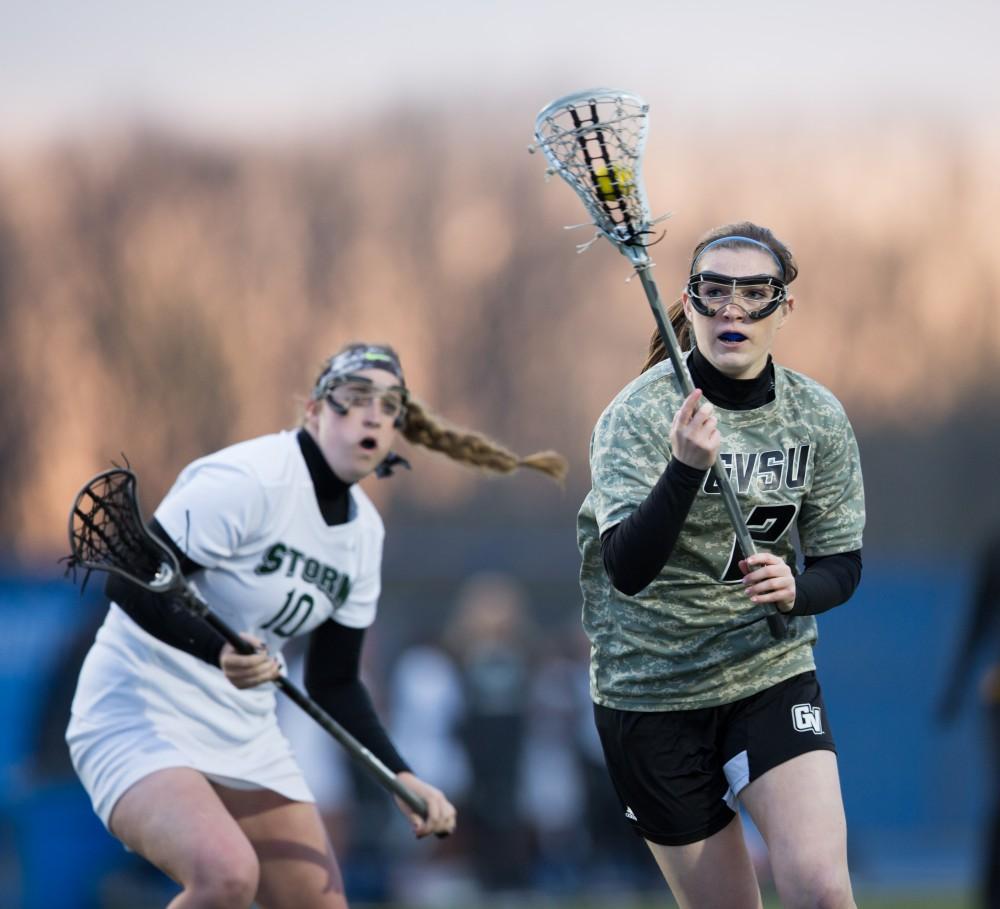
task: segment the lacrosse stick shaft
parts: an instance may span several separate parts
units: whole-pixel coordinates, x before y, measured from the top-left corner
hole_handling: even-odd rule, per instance
[[[385,764],[336,721],[311,698],[285,676],[280,676],[274,681],[278,688],[345,748],[347,752],[377,779],[380,784],[397,796],[425,820],[429,812],[426,801],[403,784]],[[182,595],[186,607],[201,617],[228,641],[239,653],[250,655],[256,652],[254,647],[214,613],[185,580],[185,589]]]
[[[647,250],[651,224],[640,175],[646,135],[648,105],[633,93],[600,87],[559,98],[541,110],[535,121],[536,148],[540,148],[551,165],[549,173],[558,173],[580,197],[599,232],[631,261],[640,277],[662,339],[686,398],[695,390],[680,352],[678,342],[663,308],[656,286],[649,273],[651,263]],[[740,546],[746,558],[757,552],[721,459],[717,456],[712,468]],[[772,636],[778,640],[788,635],[785,619],[775,611],[766,616]]]
[[[657,286],[649,273],[650,262],[647,256],[643,262],[640,258],[636,263],[636,269],[650,305],[660,334],[674,369],[675,374],[686,398],[695,390],[671,323],[664,310]],[[742,514],[737,497],[726,473],[721,457],[717,455],[711,469],[723,496],[724,503],[736,535],[737,541],[746,558],[757,551]],[[788,632],[786,620],[777,611],[766,616],[771,635],[778,640],[785,638]]]

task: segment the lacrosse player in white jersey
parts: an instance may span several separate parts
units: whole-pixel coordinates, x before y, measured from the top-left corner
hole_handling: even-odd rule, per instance
[[[481,435],[443,426],[410,397],[397,354],[387,346],[353,343],[329,359],[314,386],[301,428],[245,441],[197,460],[184,469],[156,512],[150,529],[177,553],[182,569],[216,613],[258,648],[254,655],[240,655],[203,620],[114,574],[108,582],[109,612],[81,671],[67,736],[74,765],[103,823],[130,849],[146,857],[182,887],[171,908],[260,906],[264,909],[344,909],[346,901],[338,865],[311,794],[277,722],[273,681],[282,670],[281,647],[292,636],[309,635],[304,682],[310,696],[428,804],[426,819],[396,798],[417,836],[451,833],[456,824],[455,809],[441,791],[416,777],[392,745],[358,676],[363,638],[377,611],[384,529],[376,508],[356,483],[373,472],[384,477],[404,461],[390,450],[397,434],[468,465],[505,474],[525,465],[561,479],[566,463],[550,451],[522,459]]]
[[[854,909],[846,855],[846,830],[834,744],[811,653],[817,636],[815,615],[847,601],[860,580],[864,500],[857,445],[844,409],[829,391],[807,377],[772,363],[775,336],[795,304],[787,289],[798,269],[788,248],[766,229],[745,221],[712,231],[696,246],[685,287],[671,314],[696,390],[684,398],[657,332],[642,374],[621,391],[599,419],[591,443],[592,489],[578,515],[584,623],[592,644],[591,692],[606,762],[628,824],[646,841],[682,909],[753,909],[762,905],[760,891],[736,811],[741,802],[767,842],[772,873],[783,907]],[[719,456],[725,465],[758,552],[747,559],[740,549],[710,467]],[[765,621],[776,608],[788,617],[788,635],[776,640]],[[799,572],[791,532],[796,531],[805,569]]]

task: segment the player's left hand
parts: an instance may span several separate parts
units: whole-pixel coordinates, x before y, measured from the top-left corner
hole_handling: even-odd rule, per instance
[[[789,612],[794,606],[796,591],[795,578],[790,567],[784,560],[772,553],[759,552],[740,562],[739,567],[744,574],[743,583],[747,594],[753,603],[773,603],[780,612]]]
[[[444,836],[451,834],[455,830],[457,814],[455,808],[440,790],[421,780],[410,772],[401,772],[397,774],[397,779],[413,792],[424,799],[428,807],[428,817],[424,819],[398,797],[394,797],[400,811],[406,817],[418,838],[433,834]]]

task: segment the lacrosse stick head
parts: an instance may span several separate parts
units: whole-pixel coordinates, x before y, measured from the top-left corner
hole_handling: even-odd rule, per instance
[[[626,91],[601,88],[574,93],[555,100],[540,111],[535,120],[535,143],[531,150],[542,150],[549,164],[547,173],[561,176],[580,197],[600,234],[636,263],[648,261],[646,250],[651,232],[649,209],[642,178],[643,156],[648,127],[648,105],[638,96]]]
[[[180,569],[175,555],[148,531],[141,518],[136,495],[137,476],[129,469],[116,467],[98,474],[85,484],[76,495],[69,515],[69,540],[71,552],[66,559],[68,572],[80,567],[86,570],[84,585],[92,570],[116,573],[154,592],[160,593],[172,589],[180,579]]]

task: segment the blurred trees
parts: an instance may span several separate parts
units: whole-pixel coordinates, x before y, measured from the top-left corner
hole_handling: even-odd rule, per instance
[[[293,425],[322,359],[349,339],[388,341],[399,349],[414,393],[450,420],[489,432],[521,451],[555,446],[571,457],[573,472],[565,495],[534,478],[489,483],[436,457],[414,456],[415,474],[372,486],[381,505],[405,512],[460,512],[468,523],[570,525],[588,483],[586,456],[589,433],[601,409],[640,366],[653,322],[639,284],[626,285],[627,262],[604,243],[577,259],[572,244],[590,239],[589,229],[564,234],[561,226],[583,220],[583,209],[563,184],[544,185],[542,160],[527,155],[524,124],[486,128],[467,111],[445,115],[391,113],[357,132],[255,146],[214,144],[146,129],[70,141],[31,153],[0,155],[0,410],[0,529],[8,551],[30,559],[61,552],[66,509],[79,483],[125,452],[140,474],[146,508],[152,508],[183,464],[204,452],[252,435]],[[673,208],[666,238],[653,251],[662,295],[670,300],[684,279],[689,251],[707,227],[748,217],[771,227],[795,249],[803,273],[795,286],[798,308],[779,341],[779,360],[828,384],[848,407],[861,436],[872,514],[870,539],[883,546],[961,546],[988,524],[998,495],[976,479],[991,473],[1000,411],[1000,263],[992,248],[1000,188],[994,168],[1000,137],[898,123],[762,131],[753,142],[683,123],[651,137],[645,176],[655,215]]]
[[[0,436],[0,539],[10,539],[19,525],[22,492],[29,483],[29,466],[33,459],[34,441],[28,414],[30,397],[16,393],[26,369],[25,360],[17,345],[9,343],[17,336],[17,315],[15,310],[20,293],[17,283],[17,265],[19,258],[14,231],[8,220],[6,209],[0,203],[0,342],[2,349],[0,360],[0,423],[3,428]]]

